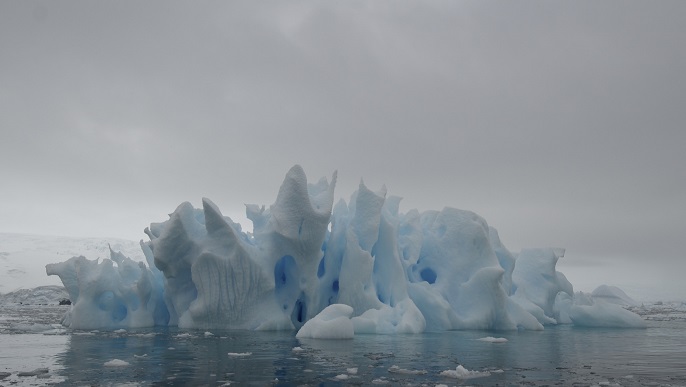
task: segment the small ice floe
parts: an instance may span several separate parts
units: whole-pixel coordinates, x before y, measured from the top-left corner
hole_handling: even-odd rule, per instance
[[[124,334],[128,331],[125,329],[117,329],[119,330],[114,330],[113,333],[118,334]]]
[[[371,383],[377,385],[382,385],[389,384],[390,382],[384,378],[383,378],[372,379]]]
[[[292,352],[303,352],[304,350],[303,348],[298,346],[299,347],[296,347],[292,348]]]
[[[110,361],[104,363],[104,366],[109,367],[125,367],[130,365],[131,364],[127,362],[119,359],[114,359]]]
[[[333,378],[336,380],[347,380],[351,377],[347,374],[340,374],[336,376]]]
[[[96,334],[92,332],[72,332],[72,335],[87,336],[93,336]]]
[[[168,347],[168,350],[175,350],[175,347]]]
[[[17,375],[21,377],[33,376],[37,376],[46,374],[50,371],[49,370],[48,368],[38,368],[31,371],[23,371],[18,373]]]
[[[175,336],[177,338],[190,338],[191,336],[191,334],[189,333],[182,333]]]
[[[356,375],[358,372],[358,368],[356,367],[352,368],[348,368],[347,367],[346,372],[351,375]]]
[[[148,355],[147,354],[139,355],[134,354],[134,356],[133,354],[134,358],[146,358]]]
[[[233,357],[244,357],[251,356],[252,354],[252,352],[236,353],[230,352],[229,351],[228,356]]]
[[[490,337],[485,337],[477,339],[479,341],[481,341],[493,343],[504,343],[509,341],[505,338],[500,338],[492,337],[488,336]]]
[[[484,377],[491,376],[490,372],[486,371],[485,372],[468,370],[461,365],[458,365],[455,370],[449,370],[443,371],[439,374],[442,376],[460,379],[468,379]]]
[[[136,336],[141,337],[153,337],[157,335],[156,333],[145,333],[143,334],[139,334]]]
[[[332,304],[327,307],[318,314],[306,322],[300,329],[295,336],[300,339],[304,338],[319,339],[352,339],[354,336],[354,325],[351,319],[353,312],[353,307],[343,304]]]
[[[206,331],[205,333],[204,331],[204,336],[207,337],[215,336],[214,335],[214,334],[208,331]]]
[[[400,367],[396,365],[392,365],[388,370],[388,372],[393,373],[403,374],[414,375],[422,375],[427,374],[427,370],[412,370],[400,368]]]
[[[448,387],[448,385],[444,384],[436,384],[435,387]]]

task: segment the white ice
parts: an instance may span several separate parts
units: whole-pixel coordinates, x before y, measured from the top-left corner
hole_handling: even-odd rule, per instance
[[[110,361],[104,363],[104,366],[109,367],[125,367],[130,366],[130,363],[127,362],[119,359],[114,359]]]
[[[480,338],[476,340],[487,342],[494,343],[504,343],[508,341],[506,338],[498,338],[489,336],[488,337]]]
[[[300,338],[325,339],[349,339],[353,338],[354,334],[353,324],[350,317],[353,312],[352,307],[342,304],[335,304],[329,306],[313,318],[307,321],[298,332],[295,337]]]
[[[594,299],[592,296],[578,293],[575,298],[577,301],[569,309],[569,316],[573,323],[578,326],[595,327],[610,327],[633,328],[645,328],[647,323],[638,315],[616,304]]]
[[[215,328],[270,330],[297,330],[299,337],[350,338],[356,333],[413,333],[459,329],[539,330],[550,324],[571,323],[582,325],[643,327],[642,318],[620,307],[573,291],[572,285],[556,268],[557,261],[563,257],[564,249],[544,248],[526,249],[514,255],[501,243],[498,232],[474,212],[450,208],[434,211],[400,213],[398,197],[388,195],[385,186],[374,192],[361,183],[348,202],[340,200],[334,205],[335,176],[310,185],[301,166],[294,166],[287,174],[272,206],[246,205],[247,216],[253,223],[253,233],[246,233],[207,198],[200,209],[182,202],[166,222],[152,224],[145,231],[150,240],[140,244],[148,264],[134,261],[112,250],[109,258],[101,261],[78,257],[45,267],[48,274],[60,276],[73,302],[62,323],[70,328],[91,329],[95,328],[116,329],[160,325],[209,330]]]
[[[485,372],[479,371],[469,370],[462,366],[463,365],[458,365],[455,370],[449,370],[443,371],[439,374],[442,376],[461,379],[468,379],[484,377],[490,376],[490,372],[484,371]]]
[[[624,291],[619,288],[615,286],[601,285],[591,292],[591,296],[595,299],[624,306],[638,306],[639,303],[627,295]]]

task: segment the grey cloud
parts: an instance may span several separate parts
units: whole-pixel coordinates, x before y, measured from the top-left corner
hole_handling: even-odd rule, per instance
[[[686,112],[681,106],[686,93],[686,54],[682,48],[684,2],[572,2],[568,3],[414,2],[145,2],[98,3],[74,1],[56,3],[31,1],[0,3],[0,48],[3,52],[0,79],[0,169],[7,182],[0,206],[2,231],[27,230],[40,222],[41,212],[65,217],[59,225],[42,227],[40,232],[140,235],[141,224],[160,220],[181,201],[209,196],[227,213],[240,215],[242,202],[272,203],[284,173],[292,164],[300,163],[313,180],[339,169],[338,197],[348,198],[362,177],[373,190],[386,183],[390,193],[405,197],[401,208],[433,209],[450,206],[475,210],[500,230],[504,242],[514,249],[537,244],[562,245],[569,251],[597,256],[616,251],[640,263],[651,250],[659,250],[667,263],[684,258],[676,242],[684,232],[686,178],[684,153]]]

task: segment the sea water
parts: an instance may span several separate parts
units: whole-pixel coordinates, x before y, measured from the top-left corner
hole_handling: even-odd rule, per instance
[[[666,318],[663,312],[646,316],[649,327],[645,329],[599,329],[577,328],[568,325],[548,326],[542,331],[457,331],[408,335],[357,335],[351,340],[297,340],[293,332],[261,332],[226,330],[187,330],[163,328],[111,331],[83,331],[63,329],[58,322],[67,307],[4,305],[0,314],[0,385],[127,385],[132,386],[163,385],[284,385],[484,385],[547,385],[686,386],[686,319],[681,316]],[[462,374],[454,372],[458,366],[470,371]]]

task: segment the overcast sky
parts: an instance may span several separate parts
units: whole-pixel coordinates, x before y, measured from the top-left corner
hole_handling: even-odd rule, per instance
[[[475,211],[500,231],[502,241],[513,251],[534,246],[564,246],[568,253],[557,266],[583,291],[605,282],[638,291],[661,289],[684,296],[686,215],[686,1],[634,2],[621,0],[560,2],[372,1],[328,2],[2,1],[0,9],[0,232],[144,239],[143,229],[151,222],[163,221],[184,200],[201,207],[201,197],[209,197],[229,216],[251,229],[244,216],[244,203],[271,204],[289,167],[301,164],[312,182],[338,169],[337,197],[347,200],[362,179],[373,190],[385,183],[390,194],[404,197],[400,211],[455,207]]]

